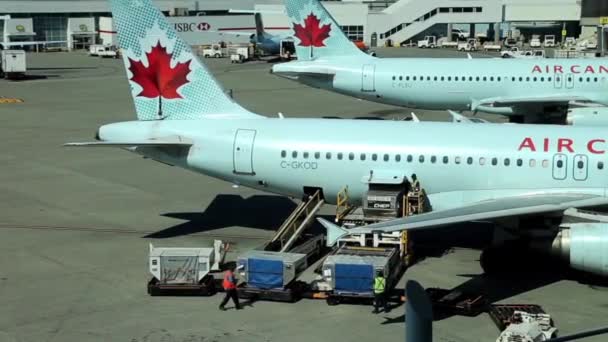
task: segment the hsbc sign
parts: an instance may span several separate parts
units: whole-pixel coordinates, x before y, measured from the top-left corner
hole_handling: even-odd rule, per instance
[[[210,30],[211,27],[209,23],[205,22],[193,23],[195,22],[192,22],[188,23],[174,23],[174,29],[178,32],[189,32],[206,31]]]

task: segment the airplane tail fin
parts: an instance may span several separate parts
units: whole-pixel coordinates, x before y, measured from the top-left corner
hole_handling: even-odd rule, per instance
[[[258,42],[262,42],[263,41],[265,36],[265,32],[261,14],[257,11],[254,15],[256,31],[256,37]]]
[[[119,43],[137,114],[138,120],[157,120],[161,119],[172,120],[199,119],[212,116],[231,117],[259,117],[240,106],[228,96],[209,71],[199,60],[188,44],[179,37],[173,27],[158,9],[152,5],[151,0],[110,0],[111,9],[117,31]]]
[[[351,56],[358,55],[371,57],[360,50],[353,42],[349,40],[335,20],[318,0],[284,0],[286,8],[287,14],[290,19],[296,42],[296,52],[299,60],[310,60],[323,57],[336,56]]]

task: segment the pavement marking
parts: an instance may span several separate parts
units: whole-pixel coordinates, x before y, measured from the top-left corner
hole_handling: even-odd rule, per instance
[[[0,97],[0,104],[6,104],[19,103],[23,103],[24,101],[23,99],[15,98]]]

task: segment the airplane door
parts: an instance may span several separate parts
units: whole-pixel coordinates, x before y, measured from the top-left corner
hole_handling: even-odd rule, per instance
[[[554,88],[562,88],[562,83],[563,75],[559,74],[554,74]]]
[[[574,87],[574,79],[575,79],[573,75],[571,74],[567,74],[565,78],[566,86],[566,88],[570,89]]]
[[[566,179],[567,175],[567,158],[565,154],[556,154],[553,158],[553,178],[557,180],[562,180]]]
[[[583,181],[587,179],[588,171],[588,157],[585,155],[575,155],[573,161],[573,176],[575,180],[579,181]]]
[[[256,134],[256,130],[240,129],[236,133],[233,148],[233,162],[234,168],[233,172],[239,174],[255,174],[253,168],[253,147]]]
[[[368,92],[372,92],[375,91],[375,65],[371,64],[364,64],[362,70],[362,91]]]

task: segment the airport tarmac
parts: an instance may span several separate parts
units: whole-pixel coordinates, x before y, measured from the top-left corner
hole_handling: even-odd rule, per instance
[[[99,124],[134,119],[133,106],[121,60],[91,58],[82,53],[29,54],[30,80],[16,82],[0,81],[0,96],[24,99],[24,104],[0,104],[1,163],[0,190],[0,341],[127,341],[131,342],[258,341],[404,341],[403,305],[388,314],[373,315],[369,306],[353,305],[327,306],[324,301],[303,300],[294,304],[256,302],[240,311],[219,312],[220,294],[213,297],[150,297],[146,292],[148,243],[160,246],[210,246],[215,237],[235,243],[229,258],[263,243],[295,206],[293,200],[244,188],[148,160],[118,149],[74,149],[62,147],[64,142],[92,140]],[[408,270],[402,280],[417,279],[423,286],[449,288],[463,284],[476,285],[500,302],[541,304],[552,316],[561,335],[607,325],[608,289],[541,273],[535,276],[521,275],[513,279],[482,279],[478,249],[454,248],[441,255],[430,256]],[[306,87],[268,74],[271,64],[258,62],[235,66],[226,59],[211,59],[209,68],[245,107],[272,117],[281,111],[286,117],[319,116],[405,118],[413,110],[372,103]],[[435,322],[435,341],[494,341],[500,332],[485,313],[475,318],[451,317]],[[466,58],[466,54],[447,50],[379,49],[379,55],[427,55]],[[414,110],[424,120],[447,120],[448,113]],[[322,213],[330,216],[335,209],[328,205]],[[604,336],[584,341],[605,341]]]

